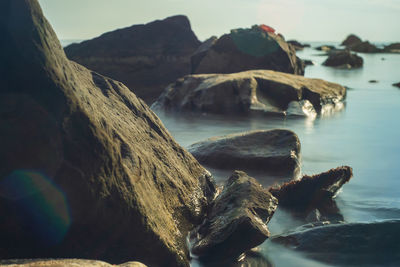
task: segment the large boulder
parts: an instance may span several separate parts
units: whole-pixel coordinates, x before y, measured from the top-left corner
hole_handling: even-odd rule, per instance
[[[271,238],[275,242],[286,246],[300,252],[309,257],[335,266],[400,266],[400,244],[398,241],[400,237],[400,220],[385,220],[385,221],[366,223],[356,223],[336,224],[313,227],[303,227],[285,234]]]
[[[239,113],[245,114],[256,113],[294,114],[311,115],[321,111],[322,107],[327,104],[334,104],[344,99],[346,94],[346,89],[341,85],[317,79],[306,78],[301,76],[266,70],[258,70],[256,71],[249,71],[231,74],[214,74],[188,75],[178,80],[174,83],[168,86],[158,100],[153,104],[152,108],[164,110],[199,112],[226,114]]]
[[[150,266],[189,266],[189,256],[185,238],[187,234],[201,219],[208,201],[214,195],[214,188],[207,171],[185,150],[176,143],[158,118],[143,101],[139,99],[123,84],[89,70],[67,59],[54,31],[43,15],[37,0],[2,0],[0,4],[0,34],[2,38],[0,49],[0,259],[19,258],[51,258],[55,257],[99,259],[114,263],[138,260]]]
[[[232,73],[249,70],[260,69],[265,69],[300,75],[304,75],[304,64],[296,55],[295,49],[290,45],[280,36],[270,32],[264,31],[260,26],[254,26],[250,29],[238,29],[232,30],[230,34],[226,34],[221,37],[204,53],[200,57],[196,54],[196,59],[191,61],[193,62],[192,69],[192,74],[217,73]]]
[[[207,217],[201,226],[191,234],[192,242],[191,252],[195,255],[206,260],[210,260],[237,257],[244,252],[263,243],[269,236],[270,234],[266,225],[274,213],[278,203],[276,199],[253,178],[249,177],[246,173],[239,171],[235,171],[228,180],[225,185],[223,190],[212,203]]]
[[[343,46],[350,46],[361,43],[362,41],[359,37],[353,34],[351,34],[347,36],[345,40],[340,44]]]
[[[211,138],[191,145],[188,149],[199,162],[211,167],[227,169],[260,170],[283,173],[294,174],[299,170],[300,164],[300,140],[294,132],[287,130],[278,130],[262,130]]]
[[[191,69],[191,56],[196,50],[200,44],[200,42],[192,31],[188,18],[184,16],[173,16],[163,20],[159,20],[143,25],[134,25],[130,27],[106,33],[96,38],[77,44],[72,44],[65,48],[65,52],[69,58],[88,68],[122,82],[128,86],[135,94],[143,99],[150,105],[156,99],[167,85],[178,78],[190,73]]]
[[[328,58],[324,61],[323,65],[333,67],[349,69],[354,68],[358,68],[363,66],[363,58],[347,50],[343,50],[345,51],[339,51],[331,53]]]

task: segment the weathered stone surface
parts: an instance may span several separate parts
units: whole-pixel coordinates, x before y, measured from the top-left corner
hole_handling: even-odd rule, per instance
[[[338,51],[330,54],[329,56],[323,64],[323,65],[333,67],[350,69],[351,68],[358,68],[363,66],[363,59],[359,56],[347,50],[343,50],[345,51]]]
[[[213,41],[213,45],[204,53],[199,57],[197,54],[195,59],[192,59],[192,73],[196,74],[215,73],[232,73],[249,70],[260,69],[266,69],[301,75],[304,75],[304,64],[296,55],[295,49],[283,40],[283,38],[276,34],[263,31],[259,26],[255,25],[250,29],[238,29],[232,30],[230,34],[225,34],[216,41]]]
[[[259,245],[265,241],[270,234],[266,225],[274,213],[278,203],[276,199],[253,178],[249,177],[246,173],[239,171],[235,171],[225,185],[223,190],[213,202],[210,208],[207,218],[201,226],[192,233],[192,253],[202,258],[210,259],[221,258],[233,258],[250,249]]]
[[[340,188],[352,178],[352,168],[347,166],[343,166],[323,173],[311,176],[305,175],[300,179],[285,183],[281,186],[269,188],[269,191],[278,199],[280,206],[288,209],[310,211],[317,208],[327,200],[332,199],[336,194]]]
[[[102,76],[68,60],[54,32],[42,13],[37,0],[2,0],[0,4],[0,34],[3,38],[0,47],[0,215],[0,259],[13,258],[92,258],[119,264],[134,259],[152,266],[189,266],[188,252],[185,242],[186,235],[201,218],[205,207],[214,190],[206,170],[187,152],[175,142],[154,113],[123,84]]]
[[[347,36],[345,40],[340,44],[343,46],[350,46],[361,43],[362,41],[359,37],[353,34],[351,34]]]
[[[400,43],[393,43],[389,45],[384,47],[383,52],[390,53],[400,53]]]
[[[167,85],[178,78],[191,73],[191,56],[196,50],[200,44],[197,38],[191,29],[189,20],[184,16],[173,16],[163,20],[159,20],[143,25],[134,25],[130,27],[106,33],[96,38],[77,44],[73,44],[65,48],[65,52],[69,58],[88,68],[122,82],[128,86],[135,94],[143,99],[150,105],[156,99]]]
[[[272,71],[262,70],[249,71],[231,74],[213,74],[191,75],[185,76],[169,86],[152,106],[153,109],[180,111],[200,112],[224,114],[239,113],[247,114],[254,113],[272,113],[284,115],[291,102],[301,102],[301,107],[300,112],[304,115],[315,114],[315,111],[319,112],[324,104],[334,104],[344,99],[346,94],[346,90],[343,86],[318,79],[314,79],[306,78],[301,76]],[[312,104],[307,106],[307,102]]]
[[[14,260],[6,260],[0,261],[0,266],[15,267],[75,267],[79,266],[88,267],[109,267],[113,266],[124,267],[145,267],[147,266],[139,262],[129,262],[118,265],[112,265],[102,261],[93,260],[73,259],[18,259]]]
[[[351,51],[365,53],[375,53],[382,52],[382,50],[378,48],[374,45],[372,44],[368,41],[363,41],[365,42],[358,43],[348,46],[348,47]]]
[[[400,88],[400,82],[398,83],[391,84],[394,86]]]
[[[398,241],[400,237],[400,220],[387,220],[383,221],[370,223],[357,223],[337,224],[314,227],[308,229],[304,227],[286,234],[272,238],[273,241],[284,245],[298,251],[302,251],[308,257],[337,266],[400,266],[400,244]]]
[[[294,132],[287,130],[278,130],[264,130],[254,131],[218,137],[214,137],[191,145],[188,149],[199,162],[212,167],[228,169],[255,170],[261,170],[273,172],[288,173],[293,174],[297,172],[300,166],[300,140]]]

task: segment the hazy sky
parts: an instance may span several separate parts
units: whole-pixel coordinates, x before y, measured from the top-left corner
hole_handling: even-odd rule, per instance
[[[174,15],[183,14],[189,17],[194,31],[201,41],[213,35],[219,36],[233,28],[246,27],[256,24],[266,24],[275,28],[288,39],[296,39],[306,41],[341,41],[350,33],[356,33],[363,39],[367,39],[371,41],[400,41],[400,0],[38,0],[41,4],[45,14],[52,24],[60,39],[86,39],[95,37],[105,32],[135,24],[141,24]]]

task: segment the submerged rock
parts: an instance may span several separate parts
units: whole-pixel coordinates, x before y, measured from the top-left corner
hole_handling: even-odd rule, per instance
[[[278,199],[280,207],[301,212],[305,212],[307,214],[313,210],[326,206],[327,200],[331,200],[336,195],[340,188],[352,178],[352,168],[347,166],[343,166],[323,173],[311,176],[305,175],[300,179],[285,183],[283,185],[269,188],[269,191]]]
[[[329,45],[321,45],[323,46],[319,46],[314,49],[321,51],[328,52],[332,50],[335,50],[336,49],[335,46]]]
[[[351,68],[358,68],[363,66],[363,58],[347,50],[343,51],[340,51],[332,53],[329,56],[323,64],[323,65],[333,67],[350,69]]]
[[[200,44],[200,42],[192,31],[188,18],[184,16],[173,16],[163,20],[159,20],[143,25],[136,25],[106,33],[96,38],[77,44],[72,44],[65,48],[65,52],[69,58],[88,68],[122,82],[128,86],[135,94],[150,104],[156,99],[167,85],[178,78],[191,73],[191,56],[196,50]]]
[[[135,259],[151,266],[189,266],[186,235],[202,217],[208,202],[214,196],[214,188],[208,173],[189,153],[176,143],[158,118],[143,101],[139,99],[123,84],[89,70],[67,59],[54,31],[43,15],[37,0],[2,0],[0,6],[0,34],[3,38],[0,51],[0,157],[2,161],[0,171],[0,258],[93,258],[114,263],[120,263]]]
[[[249,70],[258,69],[265,69],[301,75],[304,75],[304,64],[296,55],[295,49],[290,45],[280,36],[270,32],[265,31],[260,27],[256,25],[249,29],[238,29],[232,30],[230,34],[225,34],[213,43],[201,56],[197,55],[192,60],[192,73],[196,74],[215,73],[232,73]]]
[[[298,172],[300,165],[300,140],[294,132],[287,130],[260,130],[218,137],[214,137],[191,145],[188,149],[199,162],[212,167],[228,169],[259,170],[274,172],[294,174]]]
[[[343,46],[350,46],[361,43],[362,41],[359,37],[353,34],[350,34],[350,35],[346,37],[346,39],[340,44]]]
[[[366,223],[353,223],[328,225],[313,227],[309,229],[303,228],[278,236],[271,238],[274,242],[290,247],[292,249],[303,252],[306,256],[331,265],[340,266],[400,266],[400,244],[398,241],[400,237],[400,220],[387,220],[385,221]]]
[[[193,244],[191,250],[192,253],[206,261],[209,260],[237,257],[244,252],[263,243],[270,234],[266,225],[274,213],[278,203],[276,199],[253,178],[249,177],[246,173],[239,171],[235,171],[226,183],[223,190],[213,202],[210,207],[210,210],[206,219],[191,235]]]
[[[167,87],[163,93],[151,108],[165,110],[180,111],[201,112],[219,114],[232,114],[271,113],[283,115],[287,114],[287,110],[291,102],[301,102],[301,109],[296,111],[296,115],[300,112],[305,116],[315,116],[316,112],[320,112],[323,105],[330,104],[336,104],[345,98],[346,94],[346,89],[341,85],[317,79],[306,78],[301,76],[266,70],[259,70],[255,71],[249,71],[231,74],[213,74],[189,75],[177,80],[176,82]],[[310,111],[308,103],[312,103]]]
[[[0,260],[0,266],[21,267],[75,267],[79,266],[90,267],[110,267],[114,266],[123,267],[145,267],[147,266],[139,262],[127,262],[122,264],[116,265],[109,264],[105,262],[96,260],[72,259],[22,259],[18,260]]]

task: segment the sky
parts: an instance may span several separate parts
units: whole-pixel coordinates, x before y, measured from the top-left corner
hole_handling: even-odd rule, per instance
[[[349,33],[355,33],[364,40],[375,42],[400,42],[400,0],[39,0],[44,12],[60,39],[90,39],[106,32],[136,24],[142,24],[175,15],[186,15],[191,22],[192,28],[200,40],[204,40],[214,35],[219,36],[236,28],[246,28],[256,24],[268,24],[284,35],[286,39],[296,39],[302,41],[342,41]]]

